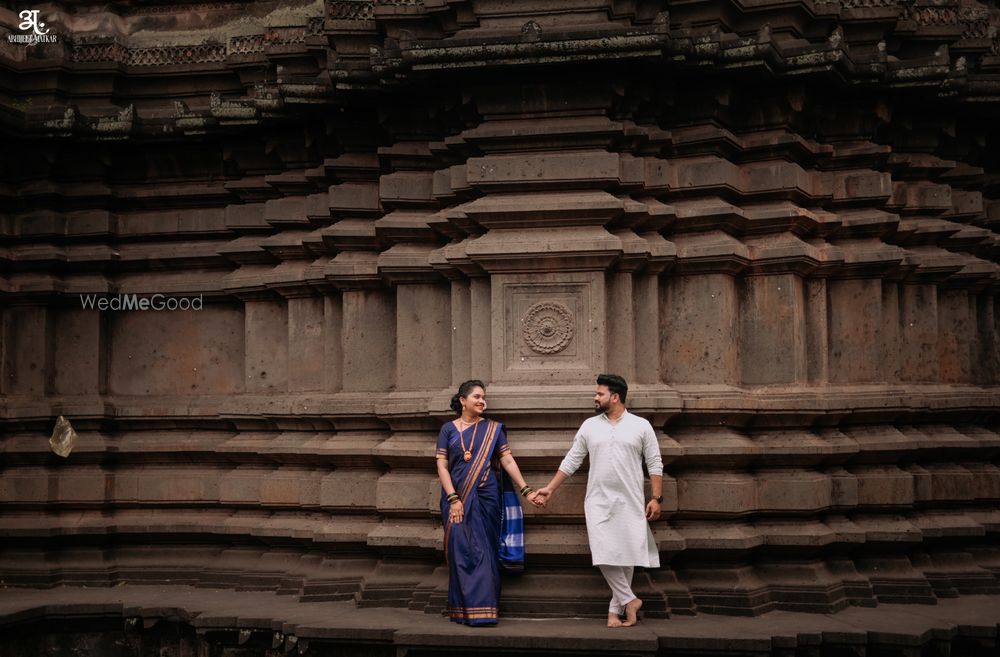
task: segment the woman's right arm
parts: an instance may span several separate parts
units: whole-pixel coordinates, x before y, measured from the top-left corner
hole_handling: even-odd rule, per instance
[[[448,469],[448,461],[444,458],[439,457],[436,459],[437,467],[437,472],[446,496],[450,496],[456,493],[455,488]],[[464,507],[461,500],[453,500],[450,505],[450,515],[453,522],[461,522],[464,515]]]
[[[446,496],[456,492],[448,468],[448,463],[446,459],[442,458],[437,458],[437,472]]]

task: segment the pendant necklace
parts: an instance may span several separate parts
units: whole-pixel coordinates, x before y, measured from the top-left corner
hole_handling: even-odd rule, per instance
[[[463,429],[459,431],[461,446],[463,450],[463,459],[467,462],[471,460],[472,454],[470,450],[474,443],[474,434],[470,442],[470,447],[467,449],[464,443]],[[479,421],[468,424],[461,418],[458,420],[464,425],[466,430],[469,426],[473,426]]]

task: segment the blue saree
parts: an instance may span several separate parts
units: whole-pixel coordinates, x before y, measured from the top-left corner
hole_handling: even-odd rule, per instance
[[[503,511],[499,481],[499,459],[510,451],[503,426],[491,420],[482,420],[460,434],[453,422],[445,423],[439,434],[437,452],[438,458],[446,458],[453,484],[464,504],[464,521],[454,524],[450,519],[450,506],[442,489],[441,509],[445,540],[445,554],[449,569],[448,614],[453,622],[470,625],[491,625],[497,623],[500,588],[499,554]],[[463,458],[466,451],[472,455],[468,461]]]

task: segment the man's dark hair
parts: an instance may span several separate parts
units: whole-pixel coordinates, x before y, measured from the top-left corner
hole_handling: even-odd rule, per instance
[[[622,377],[615,374],[600,374],[597,379],[597,385],[603,385],[607,387],[610,393],[617,393],[622,404],[625,403],[628,391],[628,386],[626,382]]]

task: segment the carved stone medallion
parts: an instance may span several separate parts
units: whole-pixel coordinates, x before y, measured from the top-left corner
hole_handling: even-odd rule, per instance
[[[532,305],[527,311],[523,320],[523,336],[525,341],[533,351],[542,354],[553,354],[561,351],[572,341],[574,322],[571,311],[565,306],[556,302],[539,302]]]

